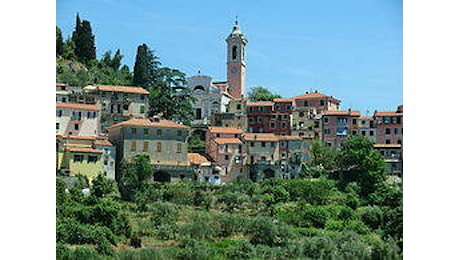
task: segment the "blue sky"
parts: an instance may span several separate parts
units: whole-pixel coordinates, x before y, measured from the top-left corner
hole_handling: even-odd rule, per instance
[[[236,14],[243,31],[249,41],[247,48],[247,68],[246,89],[255,86],[264,86],[286,98],[302,94],[306,91],[318,90],[341,100],[341,108],[359,110],[364,114],[369,110],[393,110],[403,102],[402,91],[402,1],[392,0],[335,0],[315,1],[311,0],[269,1],[198,1],[101,0],[56,0],[56,22],[63,32],[65,38],[69,37],[75,25],[75,16],[78,11],[81,18],[90,21],[95,35],[98,58],[107,50],[115,51],[118,47],[125,57],[122,61],[132,69],[138,45],[145,43],[155,51],[163,65],[180,69],[189,76],[197,74],[198,70],[203,74],[211,76],[217,81],[226,80],[226,46],[225,39],[231,31]]]

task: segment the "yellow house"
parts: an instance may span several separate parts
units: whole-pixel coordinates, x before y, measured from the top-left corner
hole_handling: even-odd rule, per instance
[[[103,154],[103,150],[94,148],[93,143],[96,139],[96,137],[69,136],[57,136],[57,151],[56,158],[57,156],[56,167],[59,175],[74,176],[80,174],[88,177],[90,182],[98,175],[103,173],[104,167]]]

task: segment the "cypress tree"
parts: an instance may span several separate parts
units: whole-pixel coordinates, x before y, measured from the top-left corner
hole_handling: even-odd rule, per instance
[[[133,74],[133,85],[140,86],[149,89],[153,86],[158,68],[161,63],[158,61],[158,57],[156,57],[146,44],[141,44],[143,45],[138,46],[134,68]]]
[[[56,56],[61,56],[63,54],[64,48],[64,44],[62,36],[62,33],[59,27],[56,26]]]
[[[91,60],[95,60],[96,58],[95,36],[92,33],[90,22],[86,20],[80,22],[80,18],[77,13],[76,22],[76,26],[74,31],[72,35],[72,39],[75,44],[75,54],[78,60],[86,64]]]

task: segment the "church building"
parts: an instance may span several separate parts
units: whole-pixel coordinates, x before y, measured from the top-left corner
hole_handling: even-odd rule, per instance
[[[227,81],[213,82],[212,77],[199,74],[188,78],[187,85],[192,91],[195,101],[193,105],[195,113],[195,119],[192,123],[192,127],[205,127],[213,124],[215,115],[226,112],[229,102],[234,99],[243,97],[245,88],[245,76],[246,72],[245,51],[245,47],[248,41],[243,34],[237,22],[236,21],[232,31],[226,40],[227,44]]]

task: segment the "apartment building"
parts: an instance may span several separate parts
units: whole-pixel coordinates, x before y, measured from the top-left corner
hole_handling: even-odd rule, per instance
[[[88,136],[97,136],[101,133],[100,118],[100,111],[98,106],[96,105],[73,103],[56,103],[56,134],[61,135]]]
[[[248,132],[253,133],[266,133],[270,131],[270,123],[277,121],[272,119],[272,114],[273,110],[274,102],[268,101],[261,101],[257,102],[246,102],[247,109],[248,125]]]
[[[343,142],[350,136],[358,133],[358,119],[360,116],[360,112],[348,110],[344,111],[340,110],[334,110],[330,111],[324,111],[322,117],[322,123],[323,135],[322,139],[326,146],[333,147],[340,147]]]
[[[388,173],[402,177],[403,169],[403,158],[402,145],[400,144],[374,144],[374,149],[376,149],[384,158],[384,160],[386,164],[386,170]]]
[[[62,135],[56,135],[56,166],[57,174],[63,176],[75,176],[79,174],[86,176],[91,181],[97,176],[101,174],[110,179],[115,179],[115,161],[116,157],[114,145],[108,141],[107,137],[99,136],[84,136]]]
[[[382,144],[403,144],[403,106],[399,106],[395,111],[375,111],[374,118],[376,122],[377,128],[377,142],[375,143]]]
[[[152,165],[154,169],[154,180],[163,181],[176,181],[178,178],[193,177],[193,170],[188,160],[188,145],[187,141],[190,133],[190,127],[167,120],[164,120],[157,117],[153,117],[148,119],[131,119],[114,125],[107,128],[110,142],[116,145],[117,149],[117,162],[123,159],[129,160],[139,154],[148,154]]]
[[[279,137],[272,133],[244,133],[243,138],[246,148],[247,158],[246,163],[249,167],[249,175],[252,180],[257,181],[269,178],[282,178],[283,174],[281,170],[280,146]]]
[[[373,117],[371,116],[362,116],[358,118],[358,130],[357,134],[364,136],[372,142],[375,143],[377,142],[377,129],[375,121]]]
[[[226,127],[209,126],[206,136],[206,152],[210,157],[215,162],[219,165],[221,169],[220,174],[224,182],[232,181],[238,178],[244,179],[248,178],[248,170],[244,163],[246,158],[246,152],[243,141],[241,140],[243,132],[241,129]]]

